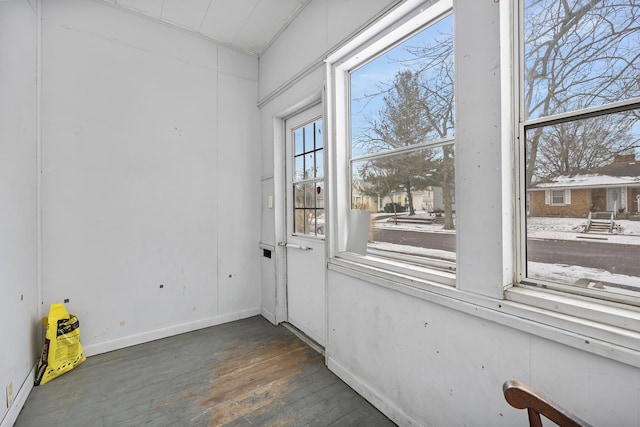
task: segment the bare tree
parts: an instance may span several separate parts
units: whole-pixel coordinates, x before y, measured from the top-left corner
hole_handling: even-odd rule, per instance
[[[526,119],[535,119],[640,96],[640,3],[636,0],[526,0],[525,5],[524,62],[525,66],[523,100]],[[371,152],[425,141],[452,135],[454,116],[453,81],[453,38],[451,34],[442,34],[431,43],[406,47],[404,55],[398,55],[397,61],[405,65],[406,69],[396,74],[393,82],[381,84],[369,97],[384,96],[385,106],[356,139]],[[569,174],[609,163],[615,154],[633,152],[640,144],[633,130],[640,119],[637,109],[605,116],[533,128],[526,134],[526,183],[529,187],[533,180],[561,174]],[[452,207],[453,183],[453,146],[445,146],[441,172],[446,207]],[[449,226],[453,227],[452,214],[445,214]],[[400,117],[407,121],[402,127]]]
[[[375,120],[371,120],[366,135],[358,142],[365,146],[368,152],[377,152],[413,146],[422,142],[431,125],[423,111],[418,75],[408,70],[404,70],[397,73],[390,88],[383,97],[384,106]],[[413,152],[396,156],[379,159],[366,165],[365,173],[371,183],[376,183],[375,187],[397,191],[400,186],[405,190],[411,216],[414,212],[412,189],[421,183],[422,177],[430,159],[424,157],[423,153]],[[379,177],[384,177],[387,182],[382,182]]]
[[[401,58],[396,60],[406,67],[397,72],[391,83],[382,82],[375,93],[367,94],[371,98],[382,95],[383,105],[376,117],[367,119],[368,125],[356,138],[356,142],[366,153],[375,153],[386,150],[394,150],[427,142],[440,140],[452,136],[454,121],[453,78],[453,34],[445,34],[427,46],[407,47]],[[370,162],[366,167],[370,182],[378,182],[373,192],[385,185],[377,177],[400,182],[406,192],[410,213],[414,214],[413,195],[412,190],[420,190],[430,186],[442,187],[446,229],[454,229],[453,211],[454,175],[454,149],[450,143],[440,147],[420,150]]]
[[[609,163],[613,154],[631,153],[637,142],[628,131],[635,120],[628,115],[615,117],[608,115],[577,121],[573,121],[557,124],[546,129],[544,133],[543,143],[538,145],[537,160],[538,164],[536,175],[541,178],[572,174],[593,169]]]
[[[414,47],[408,47],[407,51],[412,56],[404,62],[408,64],[415,63],[418,67],[415,73],[421,77],[418,81],[420,88],[420,94],[419,101],[430,126],[430,133],[428,137],[432,139],[443,139],[453,134],[454,124],[454,73],[453,52],[454,46],[452,34],[441,34],[436,42],[424,46]],[[431,170],[438,172],[439,184],[443,190],[444,220],[444,229],[454,229],[453,210],[453,204],[455,184],[454,151],[453,145],[443,145],[442,160],[440,167]]]
[[[524,64],[524,108],[528,120],[605,104],[640,95],[640,3],[634,0],[530,0],[525,2]],[[528,187],[535,178],[542,178],[561,173],[570,173],[586,167],[598,167],[611,160],[613,153],[629,151],[639,143],[628,135],[638,118],[637,113],[632,111],[600,120],[584,120],[532,129],[527,135],[527,156],[526,179]],[[578,148],[584,151],[578,155],[574,150]]]

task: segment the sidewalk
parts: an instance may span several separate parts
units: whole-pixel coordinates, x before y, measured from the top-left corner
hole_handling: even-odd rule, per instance
[[[629,235],[612,233],[613,234],[597,233],[582,233],[570,231],[571,232],[543,231],[538,230],[528,233],[528,238],[550,240],[575,240],[593,242],[602,242],[619,244],[640,245],[640,235],[627,234]]]
[[[551,239],[562,240],[577,240],[593,242],[602,242],[619,244],[640,245],[640,221],[621,220],[615,222],[620,228],[622,232],[616,233],[586,233],[580,232],[586,223],[586,219],[574,218],[547,218],[536,217],[528,219],[528,237],[547,240]]]

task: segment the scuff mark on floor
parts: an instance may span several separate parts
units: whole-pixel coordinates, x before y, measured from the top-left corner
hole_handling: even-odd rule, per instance
[[[211,418],[208,425],[217,426],[236,421],[250,414],[254,415],[267,408],[293,391],[291,385],[295,379],[312,366],[322,362],[322,357],[295,337],[283,336],[277,340],[264,344],[256,343],[252,345],[236,346],[228,348],[224,359],[212,363],[210,367],[213,377],[210,383],[210,393],[200,399],[199,406],[205,407]],[[277,426],[290,424],[292,420],[275,420],[270,420],[269,425]]]

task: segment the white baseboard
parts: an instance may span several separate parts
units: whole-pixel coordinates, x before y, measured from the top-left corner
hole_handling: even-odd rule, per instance
[[[4,417],[0,422],[0,427],[12,427],[15,423],[21,411],[24,406],[31,391],[34,386],[34,381],[37,364],[36,362],[16,394],[12,403]]]
[[[261,309],[261,315],[271,323],[274,325],[276,325],[276,318],[275,314],[270,312],[263,307]]]
[[[254,309],[247,310],[199,320],[150,331],[104,342],[83,346],[83,351],[86,356],[91,356],[104,353],[115,350],[156,340],[221,324],[262,314],[259,308]]]
[[[425,423],[420,423],[408,415],[385,397],[381,395],[373,389],[365,382],[361,379],[353,374],[329,355],[327,366],[333,372],[342,380],[395,423],[402,426],[408,426],[425,427]]]

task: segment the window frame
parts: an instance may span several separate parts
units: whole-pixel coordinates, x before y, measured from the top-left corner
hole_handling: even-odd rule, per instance
[[[525,179],[526,161],[524,141],[527,129],[619,112],[636,105],[640,106],[640,99],[636,98],[529,120],[525,120],[525,112],[523,100],[524,84],[524,0],[517,0],[507,13],[512,23],[509,30],[501,28],[503,40],[507,32],[512,41],[511,52],[513,72],[511,86],[513,93],[513,127],[515,135],[513,148],[514,162],[517,168],[514,178],[516,199],[514,221],[516,243],[515,248],[516,252],[513,285],[505,290],[505,302],[511,302],[523,305],[532,311],[540,310],[549,312],[552,317],[557,316],[557,319],[549,319],[549,325],[562,327],[565,319],[570,320],[566,327],[569,333],[580,333],[603,340],[605,348],[612,352],[621,348],[640,353],[640,309],[637,298],[580,289],[568,285],[540,280],[530,279],[526,276],[527,266],[526,250],[527,242],[526,220],[527,216]],[[640,354],[634,353],[632,365],[638,366]],[[548,201],[551,206],[560,206],[553,202],[552,192]],[[566,190],[558,190],[565,191],[563,201],[567,202]],[[611,330],[611,335],[601,332]]]
[[[420,143],[390,151],[351,157],[351,145],[346,143],[333,144],[333,156],[329,150],[331,160],[337,163],[335,170],[341,171],[331,188],[337,195],[332,205],[336,206],[330,215],[333,226],[332,241],[330,257],[360,264],[365,268],[383,269],[427,281],[451,286],[455,285],[455,262],[408,255],[396,255],[383,251],[369,250],[366,256],[347,251],[347,241],[348,231],[347,220],[352,200],[351,175],[351,165],[360,161],[399,155],[424,149],[436,149],[448,145],[455,146],[455,137]],[[332,86],[327,92],[327,100],[334,103],[332,110],[326,117],[332,121],[327,123],[328,129],[336,128],[335,133],[330,132],[329,138],[350,141],[350,73],[387,52],[426,28],[453,13],[453,0],[440,0],[428,2],[430,7],[413,10],[396,20],[387,16],[387,20],[393,23],[382,30],[377,32],[371,31],[371,35],[363,42],[345,46],[332,56],[340,58],[337,60],[327,59],[328,84]],[[332,90],[344,93],[344,97],[340,96],[332,97]],[[405,7],[420,3],[420,1],[407,2]]]
[[[347,244],[345,220],[350,208],[350,194],[345,194],[345,188],[350,188],[350,172],[344,168],[349,162],[349,157],[339,142],[349,139],[349,130],[341,119],[346,113],[344,106],[349,97],[345,83],[346,63],[355,54],[372,57],[390,31],[405,26],[411,26],[411,20],[429,7],[440,7],[441,13],[451,8],[452,1],[406,0],[328,54],[325,60],[325,112],[327,169],[325,180],[330,202],[326,214],[331,227],[327,236],[327,267],[329,271],[329,287],[333,286],[331,275],[344,275],[387,289],[518,330],[571,347],[635,366],[640,368],[640,309],[617,301],[598,300],[587,295],[575,295],[564,289],[523,285],[522,273],[526,263],[526,235],[520,219],[526,217],[527,192],[522,190],[524,177],[523,158],[519,142],[522,138],[519,123],[520,103],[518,71],[521,63],[519,42],[521,0],[498,3],[499,11],[500,148],[501,156],[491,167],[500,167],[502,206],[491,211],[499,216],[502,263],[498,271],[478,268],[491,274],[491,280],[477,278],[477,271],[470,271],[468,257],[457,255],[457,262],[467,269],[462,278],[460,274],[447,276],[445,272],[432,269],[424,277],[401,264],[393,266],[393,260],[386,263],[367,263],[366,257],[354,256],[343,251]],[[457,225],[458,243],[468,241]],[[456,182],[459,174],[458,161],[463,157],[456,152]],[[456,199],[460,193],[461,207],[465,199],[456,186]],[[491,226],[494,232],[498,227],[494,221]]]
[[[628,309],[635,312],[640,306],[640,298],[575,288],[574,286],[527,277],[527,237],[526,222],[527,214],[525,196],[527,192],[524,173],[526,169],[526,132],[531,129],[557,124],[613,114],[631,109],[640,108],[640,97],[565,112],[548,116],[526,119],[523,94],[525,89],[524,74],[525,67],[524,62],[524,9],[526,0],[517,0],[512,12],[513,26],[513,65],[515,71],[513,80],[514,106],[515,111],[513,124],[517,136],[514,149],[515,161],[519,172],[515,178],[517,199],[515,221],[518,254],[515,268],[516,278],[513,289],[505,293],[506,299],[521,300],[520,296],[515,296],[513,292],[520,288],[524,288],[563,293],[569,299],[574,298],[608,306],[614,305],[618,307],[622,304],[627,305]],[[571,189],[548,189],[548,200],[548,206],[566,206],[571,204]],[[546,305],[545,301],[528,296],[524,300],[533,306],[542,307]],[[559,302],[557,307],[559,312],[572,312],[572,302],[563,303]],[[620,323],[618,318],[606,315],[599,317],[600,321],[615,325]],[[554,192],[563,192],[562,203],[555,203]]]
[[[545,201],[547,205],[552,206],[565,206],[570,205],[571,189],[546,189],[545,192]]]
[[[565,204],[565,190],[550,190],[551,192],[551,205],[562,206],[566,205]]]

